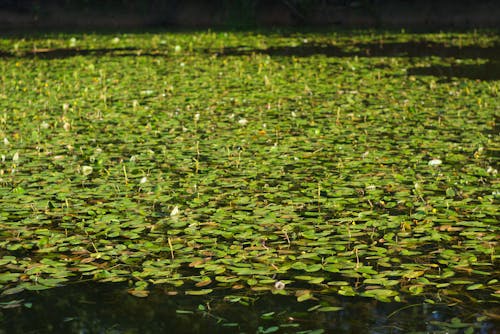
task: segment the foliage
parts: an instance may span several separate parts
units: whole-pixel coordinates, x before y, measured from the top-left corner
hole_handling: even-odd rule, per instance
[[[495,117],[498,113],[499,80],[482,80],[478,77],[437,77],[410,73],[426,67],[478,68],[496,60],[477,58],[477,51],[492,55],[499,37],[489,33],[410,35],[367,32],[267,34],[198,32],[184,33],[104,35],[48,35],[34,38],[1,40],[0,115],[0,193],[2,197],[0,216],[0,283],[4,295],[53,287],[83,279],[104,282],[130,282],[130,294],[144,298],[152,285],[159,285],[176,294],[203,295],[222,290],[292,295],[302,302],[324,295],[364,296],[383,301],[399,301],[415,294],[432,300],[449,297],[477,301],[498,299],[498,271],[496,250],[498,239],[498,134]],[[420,45],[421,57],[412,47]]]

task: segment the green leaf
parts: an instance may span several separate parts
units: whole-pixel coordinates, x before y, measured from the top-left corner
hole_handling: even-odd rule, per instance
[[[324,307],[318,308],[318,310],[316,311],[323,312],[337,312],[344,309],[345,308],[341,307],[327,306],[329,307]]]
[[[188,295],[192,295],[197,296],[202,295],[206,295],[214,291],[212,290],[214,289],[203,289],[199,290],[191,290],[185,291],[185,294]]]
[[[477,284],[473,284],[467,287],[466,289],[469,290],[476,290],[484,288],[484,285],[479,283]]]
[[[278,331],[280,328],[277,326],[272,326],[270,327],[269,327],[260,331],[260,333],[265,334],[273,333]]]
[[[16,273],[4,272],[5,273],[0,273],[0,283],[5,283],[17,281],[20,275],[21,275],[20,273]]]

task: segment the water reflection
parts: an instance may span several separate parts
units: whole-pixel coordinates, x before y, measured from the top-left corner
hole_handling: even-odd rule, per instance
[[[321,301],[310,301],[299,303],[292,297],[265,295],[255,298],[243,297],[226,300],[221,296],[199,297],[175,295],[171,296],[158,289],[147,298],[137,298],[128,294],[124,286],[104,284],[81,284],[12,296],[9,301],[5,296],[1,299],[0,320],[0,333],[190,333],[321,333],[371,333],[375,334],[392,333],[431,333],[435,332],[497,334],[495,324],[490,321],[477,322],[479,312],[459,306],[432,305],[421,303],[384,303],[369,299],[328,297]],[[342,310],[335,312],[318,312],[319,304],[341,306]]]

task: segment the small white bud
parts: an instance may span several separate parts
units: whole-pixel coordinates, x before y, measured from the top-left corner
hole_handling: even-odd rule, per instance
[[[170,215],[172,217],[177,216],[179,214],[179,210],[178,206],[175,206],[171,212]]]
[[[494,167],[488,166],[487,170],[486,171],[488,174],[495,175],[498,173],[497,169],[492,168]]]
[[[84,176],[88,176],[89,175],[93,172],[93,168],[90,166],[83,166],[82,169],[82,173]]]
[[[284,289],[286,285],[281,281],[276,281],[274,285],[275,289],[279,290],[283,290]]]
[[[438,159],[433,159],[429,161],[428,164],[430,166],[437,166],[442,164],[442,160]]]

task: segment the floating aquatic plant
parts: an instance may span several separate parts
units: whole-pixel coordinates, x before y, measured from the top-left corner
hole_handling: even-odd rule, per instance
[[[478,78],[473,71],[496,59],[498,36],[490,34],[422,34],[312,33],[291,35],[201,32],[197,33],[104,35],[48,36],[29,39],[3,38],[0,47],[1,158],[0,167],[0,287],[5,295],[54,287],[83,279],[107,282],[130,282],[130,294],[145,298],[151,286],[164,286],[171,294],[206,295],[217,291],[294,295],[298,301],[311,301],[325,295],[363,296],[385,301],[398,301],[414,294],[432,300],[442,298],[492,301],[499,297],[498,270],[498,104],[499,80]],[[335,311],[337,306],[323,305],[319,311]],[[435,69],[448,68],[457,72],[431,73]]]

